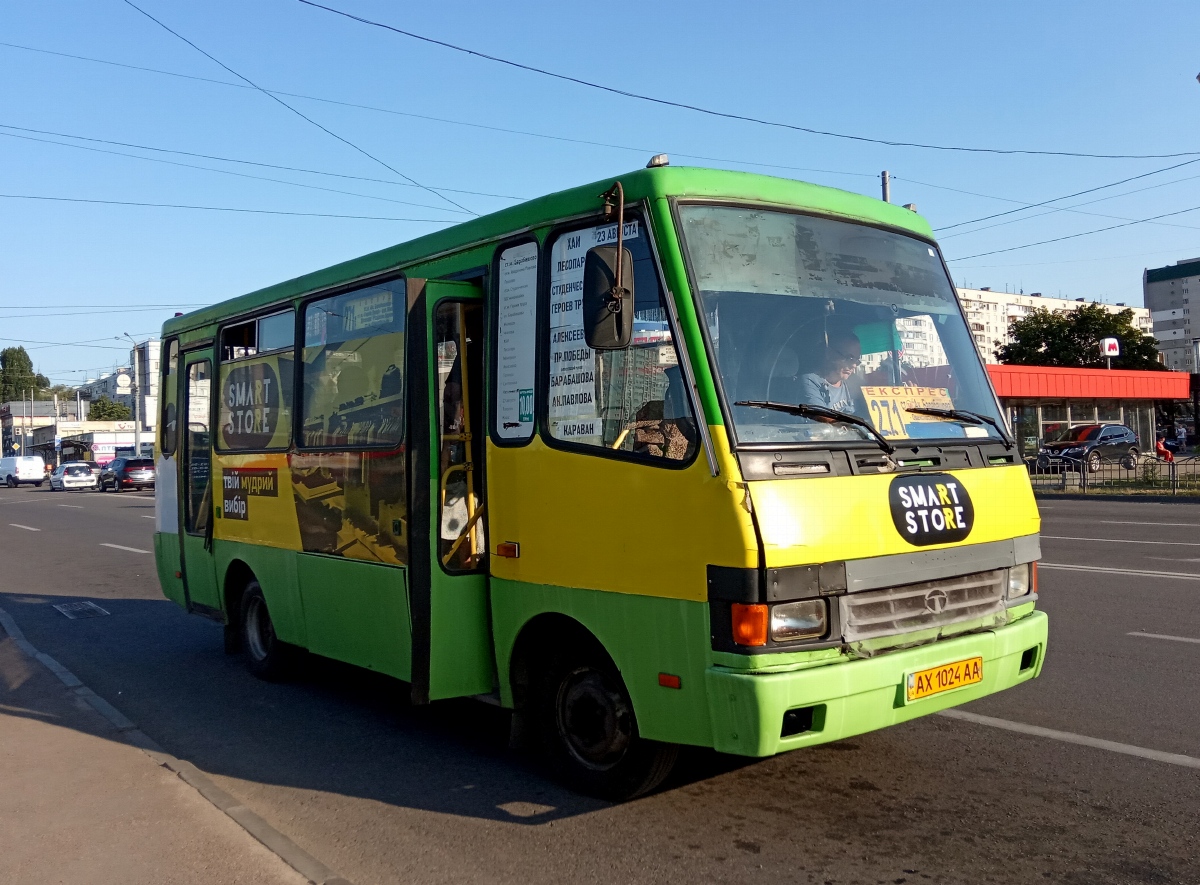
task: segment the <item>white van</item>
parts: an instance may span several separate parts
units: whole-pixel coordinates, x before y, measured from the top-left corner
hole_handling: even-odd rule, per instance
[[[10,488],[14,488],[23,483],[30,483],[40,487],[45,479],[45,464],[41,456],[13,456],[0,459],[0,481]]]

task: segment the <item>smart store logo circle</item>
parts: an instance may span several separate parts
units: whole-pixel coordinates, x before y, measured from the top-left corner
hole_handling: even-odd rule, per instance
[[[280,414],[280,384],[274,368],[265,362],[231,368],[226,375],[222,389],[222,434],[225,447],[233,449],[253,449],[270,447]]]
[[[974,507],[968,492],[959,480],[947,474],[927,474],[894,477],[890,485],[889,498],[891,513],[896,529],[905,540],[917,547],[961,541],[969,535],[974,524]]]

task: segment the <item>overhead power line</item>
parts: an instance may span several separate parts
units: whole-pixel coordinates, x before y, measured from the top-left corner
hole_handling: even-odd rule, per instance
[[[139,155],[127,152],[100,148],[7,132],[0,131],[1,136],[66,147],[86,151],[193,169],[254,180],[276,183],[306,189],[352,196],[443,212],[460,213],[460,211],[441,206],[436,206],[391,198],[370,194],[365,194],[270,177],[214,168],[202,165]]]
[[[14,199],[80,203],[142,207],[182,209],[290,216],[404,222],[445,224],[452,223],[444,219],[427,219],[303,212],[195,205],[92,199],[38,195],[0,194],[0,199]]]
[[[39,340],[0,337],[0,341],[17,343],[22,344],[31,344],[40,345],[44,347],[59,346],[84,347],[96,349],[103,349],[128,350],[128,346],[124,347],[112,345],[103,345],[88,343],[107,339],[91,339],[87,341],[67,342],[51,342]]]
[[[402,187],[414,187],[418,186],[405,182],[352,175],[248,160],[165,148],[59,132],[0,124],[0,129],[5,129],[111,145],[155,152],[200,158],[245,165],[370,182]],[[525,197],[519,197],[466,190],[457,190],[449,188],[437,188],[446,192],[524,201]]]
[[[963,261],[985,256],[1010,252],[1031,247],[1059,242],[1126,227],[1158,220],[1200,210],[1200,206],[1130,221],[1124,223],[1093,230],[1035,242],[1007,248],[989,251],[947,260]]]
[[[966,225],[1002,217],[1030,209],[1049,205],[1056,202],[1077,197],[1166,172],[1199,162],[1198,158],[1148,172],[1124,178],[1118,181],[1090,188],[1067,195],[1036,203],[1024,205],[1020,208],[1014,209],[961,222],[935,229],[938,233]]]
[[[666,152],[677,158],[795,172],[806,172],[864,178],[878,178],[878,173],[870,173],[836,170],[751,161],[741,158],[727,158],[696,154],[672,149],[665,151],[660,148],[640,147],[491,125],[473,121],[459,120],[401,111],[394,109],[281,90],[266,90],[276,95],[341,106],[378,113],[519,136],[630,152],[646,155]],[[252,88],[241,83],[122,63],[109,60],[43,49],[0,41],[1,46],[82,61],[239,89]],[[435,187],[439,191],[522,200],[526,198],[491,194],[441,187]],[[341,177],[395,184],[399,182],[350,176]],[[318,174],[335,175],[323,172]]]
[[[692,111],[710,116],[747,122],[822,136],[894,147],[906,147],[930,150],[993,154],[1055,156],[1097,159],[1163,159],[1200,156],[1200,151],[1181,152],[1160,154],[1105,154],[1063,151],[989,148],[900,141],[849,134],[728,112],[633,92],[536,67],[425,36],[384,23],[369,19],[310,0],[297,0],[302,4],[329,12],[363,24],[387,30],[406,37],[518,69],[631,99]]]
[[[461,210],[473,215],[477,214],[441,193],[417,181],[369,152],[308,116],[272,93],[260,87],[250,79],[239,73],[200,47],[195,43],[136,5],[130,0],[123,0],[126,4],[221,67],[229,73],[253,87],[297,116],[402,178],[431,193]]]
[[[105,310],[72,310],[71,317],[137,313],[152,312],[160,313],[166,311],[176,310],[186,305],[172,305],[168,306],[128,308]],[[60,317],[66,306],[55,305],[55,310],[31,313],[0,314],[0,319],[5,320],[31,318]],[[208,305],[188,305],[195,307],[200,307]],[[9,310],[14,308],[3,308],[3,310]]]
[[[1052,207],[1047,211],[1024,217],[1014,218],[988,225],[939,237],[940,242],[959,236],[968,235],[1000,227],[1032,220],[1058,213],[1068,213],[1114,220],[1127,221],[1136,220],[1122,216],[1115,216],[1101,213],[1082,211],[1080,207],[1086,206],[1180,183],[1196,180],[1200,174],[1166,182],[1091,200],[1063,207]],[[1147,222],[1155,225],[1195,230],[1200,228],[1190,225],[1182,225],[1169,222]]]

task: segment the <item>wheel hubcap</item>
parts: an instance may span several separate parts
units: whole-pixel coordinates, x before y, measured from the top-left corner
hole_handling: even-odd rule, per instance
[[[633,738],[633,715],[628,701],[620,691],[615,689],[600,671],[588,666],[574,671],[561,683],[556,708],[559,733],[570,752],[583,764],[597,770],[610,769],[622,759]]]
[[[245,631],[248,651],[255,660],[260,661],[265,660],[274,641],[275,636],[268,612],[262,600],[256,597],[249,605],[246,615],[246,627]]]

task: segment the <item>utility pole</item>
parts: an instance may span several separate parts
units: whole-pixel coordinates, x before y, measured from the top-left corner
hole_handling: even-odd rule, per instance
[[[890,202],[890,173],[885,169],[881,174],[882,192],[882,198],[884,202]]]
[[[140,415],[139,374],[139,365],[138,346],[136,342],[127,332],[123,334],[133,345],[133,372],[132,387],[134,402],[133,414],[135,426],[134,458],[142,458],[141,443],[141,432],[142,428]]]

